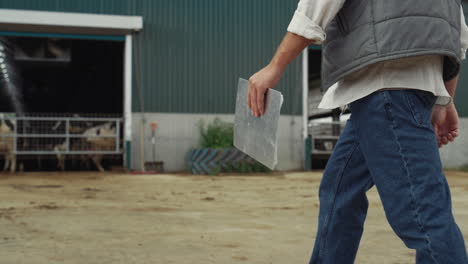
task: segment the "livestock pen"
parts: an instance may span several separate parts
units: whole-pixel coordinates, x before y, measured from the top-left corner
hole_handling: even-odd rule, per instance
[[[122,117],[99,117],[87,115],[83,116],[59,114],[53,115],[30,115],[20,116],[1,114],[0,118],[6,126],[0,132],[0,145],[6,146],[2,152],[5,158],[4,170],[8,169],[12,171],[19,170],[47,170],[86,169],[104,171],[103,162],[104,158],[107,167],[114,166],[122,166],[122,155],[123,151],[122,140]]]

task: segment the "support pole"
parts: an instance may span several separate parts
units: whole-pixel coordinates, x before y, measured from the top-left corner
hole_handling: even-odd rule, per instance
[[[128,34],[130,35],[126,35],[125,41],[124,56],[124,133],[124,166],[127,170],[131,168],[131,152],[132,130],[132,35]]]
[[[309,93],[309,80],[308,82],[309,74],[309,69],[308,62],[309,64],[308,53],[308,47],[302,52],[302,91],[303,89],[302,95],[303,103],[302,101],[303,107],[303,125],[302,136],[304,144],[304,167],[303,165],[304,170],[311,170],[311,141],[308,134],[308,109],[309,105],[308,101]]]

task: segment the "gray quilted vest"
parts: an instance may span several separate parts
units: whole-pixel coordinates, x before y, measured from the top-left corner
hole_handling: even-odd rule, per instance
[[[337,15],[329,24],[325,30],[327,35],[322,47],[322,92],[327,89],[343,77],[376,62],[392,59],[418,55],[437,54],[444,55],[444,62],[443,79],[446,81],[454,78],[460,70],[461,53],[460,34],[460,10],[461,0],[347,0]]]

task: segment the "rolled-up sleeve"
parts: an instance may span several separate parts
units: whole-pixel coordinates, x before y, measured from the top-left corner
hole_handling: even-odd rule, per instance
[[[326,38],[325,29],[329,22],[333,19],[344,4],[345,0],[301,0],[287,29],[287,31],[304,37],[305,38],[313,40],[315,44],[321,44]]]
[[[460,37],[461,43],[461,49],[462,59],[464,60],[466,57],[466,52],[468,48],[468,27],[466,24],[466,22],[464,14],[463,7],[461,7],[461,33]]]

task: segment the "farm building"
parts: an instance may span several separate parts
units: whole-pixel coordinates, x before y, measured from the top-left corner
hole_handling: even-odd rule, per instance
[[[212,121],[216,116],[228,121],[234,121],[235,100],[238,77],[247,78],[266,64],[274,53],[284,34],[297,4],[297,0],[240,0],[236,1],[218,0],[134,0],[46,0],[38,1],[16,0],[0,0],[0,37],[7,43],[13,43],[19,49],[12,55],[19,70],[16,74],[20,80],[20,97],[24,113],[35,113],[49,121],[52,126],[63,127],[66,133],[73,122],[91,123],[105,120],[114,124],[114,148],[102,153],[120,156],[123,166],[140,171],[145,161],[162,160],[166,171],[179,171],[185,168],[185,155],[190,148],[197,146],[199,138],[198,120]],[[311,47],[289,67],[277,89],[283,93],[285,99],[279,129],[278,170],[309,168],[315,143],[313,120],[336,115],[336,111],[319,111],[315,108],[320,99],[319,80],[321,51],[319,47]],[[468,67],[464,66],[456,101],[462,120],[460,141],[442,150],[445,165],[451,167],[466,165],[468,152],[468,104],[462,99],[468,97]],[[328,154],[340,131],[340,124],[333,123],[329,126],[333,134],[322,142],[323,154]],[[151,137],[151,123],[157,123],[154,158]],[[0,112],[14,112],[14,106],[5,102]]]

